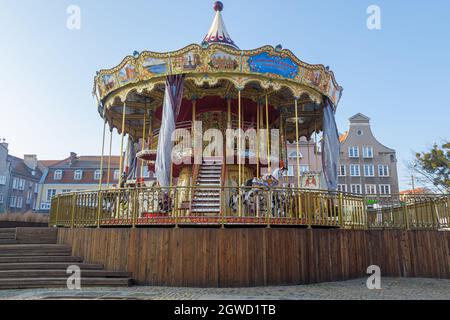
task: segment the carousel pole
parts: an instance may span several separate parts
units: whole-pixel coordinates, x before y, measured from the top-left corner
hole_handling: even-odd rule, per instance
[[[240,218],[242,214],[241,209],[242,204],[241,201],[241,186],[242,182],[241,171],[241,123],[241,91],[242,90],[238,89],[238,152],[237,156],[238,168],[238,214]]]
[[[113,132],[113,128],[110,128],[110,133],[109,150],[108,164],[107,173],[107,187],[109,190],[110,178],[111,160],[112,152],[112,142]]]
[[[193,149],[195,146],[195,128],[194,124],[196,120],[196,100],[195,97],[192,101],[192,122],[191,126],[193,141]]]
[[[120,150],[120,155],[119,174],[119,178],[118,185],[120,189],[122,181],[123,159],[123,150],[124,138],[125,130],[126,108],[126,104],[124,101],[123,105],[122,116],[121,139]]]
[[[146,123],[146,117],[147,109],[145,109],[144,112],[143,126],[142,137],[142,142],[141,151],[143,151],[145,146],[145,141]],[[140,177],[142,179],[143,179],[144,161],[145,160],[141,160]]]
[[[314,123],[314,149],[315,159],[316,171],[319,171],[318,155],[317,142],[317,128],[316,117],[313,118],[315,118]]]
[[[266,93],[265,101],[266,123],[266,134],[267,152],[268,170],[268,174],[271,174],[271,168],[270,149],[269,124],[268,105],[268,96]]]
[[[257,105],[256,116],[257,128],[256,133],[257,131],[256,140],[257,149],[256,152],[256,159],[257,163],[256,174],[257,178],[259,178],[259,153],[260,149],[259,142],[259,134],[260,128],[259,124],[260,116],[260,103],[258,99]]]
[[[103,128],[102,141],[102,149],[100,161],[100,172],[99,185],[98,189],[100,190],[102,189],[103,171],[103,162],[104,156],[105,138],[106,126],[107,122],[106,119],[105,119]],[[105,117],[105,113],[104,116]]]
[[[300,170],[300,160],[299,139],[299,127],[298,106],[298,99],[299,98],[295,97],[295,116],[296,136],[296,153],[297,173],[297,181],[298,185],[297,186],[298,190],[300,190],[301,185]],[[299,191],[298,197],[299,210],[299,214],[301,218],[302,216],[302,207],[300,191]]]

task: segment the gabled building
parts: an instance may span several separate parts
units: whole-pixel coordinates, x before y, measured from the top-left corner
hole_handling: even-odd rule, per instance
[[[376,139],[372,132],[370,125],[370,118],[360,113],[349,118],[349,130],[340,136],[340,140],[341,148],[338,171],[338,190],[348,192],[370,195],[380,195],[399,194],[396,151],[384,145]]]
[[[0,213],[6,212],[21,213],[29,211],[33,211],[37,209],[37,205],[39,186],[39,182],[43,172],[43,168],[39,166],[38,160],[36,155],[24,155],[23,159],[10,155],[8,149],[8,144],[3,141],[0,145]]]
[[[70,156],[62,160],[48,160],[40,161],[42,165],[46,167],[45,171],[40,182],[41,186],[38,201],[39,211],[44,212],[49,212],[52,197],[58,194],[86,190],[94,190],[98,189],[101,176],[101,156],[79,156],[75,153],[71,151]],[[112,156],[111,159],[109,179],[108,178],[108,164],[109,156],[103,157],[103,171],[102,186],[106,188],[108,180],[110,186],[118,184],[119,172],[119,156]]]

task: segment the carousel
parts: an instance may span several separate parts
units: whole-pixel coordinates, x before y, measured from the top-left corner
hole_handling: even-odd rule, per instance
[[[135,52],[113,68],[98,71],[95,78],[94,91],[99,113],[104,121],[102,158],[111,157],[112,132],[116,128],[120,141],[120,175],[117,182],[110,181],[110,166],[101,169],[102,175],[98,190],[76,194],[54,198],[52,206],[52,215],[59,225],[169,225],[210,224],[214,225],[243,224],[268,225],[282,224],[340,226],[343,222],[344,206],[354,222],[364,224],[362,217],[363,203],[356,198],[344,197],[336,191],[339,142],[334,116],[342,91],[329,67],[307,64],[280,45],[248,50],[240,49],[227,31],[222,16],[223,4],[217,0],[213,6],[215,13],[211,27],[200,44],[192,44],[173,52]],[[320,144],[321,171],[301,172],[300,167],[300,139]],[[287,167],[297,167],[294,183],[288,181]],[[297,155],[293,163],[288,154],[288,145],[295,146]],[[106,128],[111,132],[109,143],[109,156],[104,152],[107,147]],[[313,148],[316,156],[319,148]],[[74,211],[70,204],[78,208]]]

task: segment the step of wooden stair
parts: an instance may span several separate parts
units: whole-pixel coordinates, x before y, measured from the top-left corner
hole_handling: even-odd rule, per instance
[[[13,239],[0,239],[0,245],[7,244],[16,244],[17,242],[17,240]]]
[[[3,239],[15,239],[15,233],[0,233],[0,240]]]
[[[17,278],[63,278],[67,279],[72,273],[68,274],[65,270],[57,269],[39,270],[30,269],[26,270],[0,270],[0,279]],[[127,272],[96,270],[83,269],[81,266],[80,269],[81,277],[91,277],[98,278],[102,277],[109,278],[131,278],[131,273]]]
[[[44,263],[48,262],[61,263],[71,263],[71,264],[83,262],[83,258],[75,256],[52,256],[50,255],[48,256],[0,256],[0,264],[3,263]]]
[[[36,288],[43,288],[60,287],[67,288],[67,278],[58,278],[50,277],[48,278],[18,278],[0,279],[0,289],[13,289]],[[132,278],[99,278],[81,277],[81,287],[90,287],[94,286],[107,287],[129,287],[132,283]]]
[[[0,228],[0,233],[11,233],[15,234],[16,233],[16,229],[14,228]]]
[[[0,256],[28,256],[30,255],[41,256],[52,255],[50,256],[60,255],[64,255],[69,256],[71,253],[71,247],[66,245],[52,244],[6,244],[4,245],[0,245]]]
[[[220,207],[216,208],[212,208],[210,207],[206,208],[194,207],[192,209],[192,213],[219,213],[220,211]]]
[[[59,262],[45,262],[41,263],[35,262],[29,263],[0,263],[0,271],[5,270],[26,270],[49,269],[59,269],[66,270],[69,266],[73,265],[77,265],[82,269],[96,270],[100,270],[103,268],[102,264],[81,263]]]

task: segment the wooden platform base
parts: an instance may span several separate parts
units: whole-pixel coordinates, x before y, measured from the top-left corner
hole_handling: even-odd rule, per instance
[[[426,231],[378,230],[363,231],[332,229],[270,228],[230,228],[224,229],[200,227],[196,228],[110,228],[92,229],[86,228],[74,229],[62,228],[58,229],[58,243],[72,246],[74,255],[85,257],[85,261],[92,263],[101,263],[109,270],[119,270],[132,272],[136,284],[172,286],[219,287],[236,287],[299,284],[342,280],[359,277],[369,277],[366,273],[367,267],[374,264],[380,266],[382,276],[401,277],[423,277],[450,278],[450,232]]]

